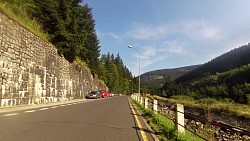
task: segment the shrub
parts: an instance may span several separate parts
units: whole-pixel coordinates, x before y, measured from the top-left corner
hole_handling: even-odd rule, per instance
[[[248,94],[246,95],[247,99],[247,104],[250,105],[250,94]]]
[[[217,100],[213,98],[201,98],[203,99],[199,99],[197,102],[201,104],[209,105],[217,103]]]
[[[194,100],[194,98],[186,95],[174,95],[176,96],[172,96],[171,98],[179,100]]]

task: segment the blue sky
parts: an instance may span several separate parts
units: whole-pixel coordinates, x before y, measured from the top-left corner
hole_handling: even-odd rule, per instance
[[[174,68],[205,63],[220,55],[250,42],[250,0],[163,0],[83,0],[83,4],[87,3],[92,9],[93,17],[96,23],[96,29],[101,48],[101,54],[113,53],[115,56],[119,53],[124,63],[134,76],[138,76],[138,52],[126,46],[131,45],[140,52],[141,74],[158,69]]]

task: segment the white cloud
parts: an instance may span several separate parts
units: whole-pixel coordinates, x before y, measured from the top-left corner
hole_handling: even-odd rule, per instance
[[[189,38],[197,40],[197,39],[208,40],[217,40],[221,38],[221,32],[219,28],[211,25],[207,22],[204,20],[191,20],[187,21],[183,21],[178,24],[177,23],[177,28],[181,30],[179,30],[184,36],[188,36]]]
[[[171,41],[167,41],[163,42],[161,46],[163,47],[157,51],[161,52],[164,52],[173,53],[185,55],[187,53],[184,48],[185,44],[183,42],[175,40]]]
[[[111,36],[111,37],[120,41],[122,41],[122,38],[116,34],[114,33],[107,33],[107,35]]]
[[[119,41],[122,41],[122,37],[117,34],[112,32],[108,32],[106,33],[100,32],[98,31],[97,33],[98,37],[110,37]]]
[[[145,72],[142,70],[145,70],[143,69],[149,66],[165,59],[166,59],[166,56],[160,55],[156,55],[158,56],[154,56],[148,57],[149,58],[144,57],[140,59],[140,68],[141,72]],[[139,62],[137,61],[132,62],[130,65],[134,67],[129,67],[132,68],[132,72],[136,72],[136,73],[133,74],[138,74],[137,72],[139,72]]]
[[[212,40],[219,39],[221,36],[220,29],[217,27],[211,25],[207,22],[204,20],[187,20],[185,21],[180,21],[175,23],[171,23],[159,25],[146,25],[137,23],[133,25],[131,29],[125,33],[126,36],[137,40],[157,40],[164,39],[164,38],[176,36],[176,35],[183,36],[190,38],[197,39],[197,38],[207,40],[207,39]]]
[[[215,39],[219,39],[220,37],[219,33],[219,29],[214,27],[208,27],[206,28],[200,30],[202,31],[200,31],[202,36],[206,38],[214,40]]]
[[[141,58],[143,58],[147,59],[156,55],[157,55],[157,51],[155,47],[145,46],[144,46],[142,50],[143,50],[141,53]]]
[[[134,25],[130,30],[125,33],[126,35],[126,36],[134,38],[132,39],[142,40],[153,39],[157,39],[161,38],[167,34],[169,32],[167,32],[168,27],[163,25],[162,26],[152,25],[135,24]]]
[[[172,46],[169,48],[169,52],[172,53],[181,54],[185,54],[185,53],[182,47],[180,46]]]

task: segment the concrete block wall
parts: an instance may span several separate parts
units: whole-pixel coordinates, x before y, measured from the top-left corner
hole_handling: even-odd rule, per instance
[[[57,53],[57,49],[47,42],[41,39],[8,17],[4,13],[0,12],[0,102],[0,106],[10,106],[24,104],[28,104],[52,102],[73,99],[82,99],[89,91],[94,90],[106,89],[105,85],[100,83],[97,76],[93,77],[89,69],[82,68],[76,63],[70,63]]]

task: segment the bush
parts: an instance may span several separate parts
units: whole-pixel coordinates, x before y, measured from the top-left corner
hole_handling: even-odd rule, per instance
[[[153,112],[152,110],[148,109],[143,109],[143,116],[148,117],[152,117],[154,113]]]
[[[172,96],[171,98],[179,100],[194,100],[194,98],[186,95],[174,95],[176,96]]]
[[[247,104],[250,105],[250,94],[248,94],[246,95],[247,99]]]
[[[212,98],[203,98],[201,99],[200,99],[197,101],[199,104],[203,104],[208,105],[214,104],[218,102],[216,99]]]

